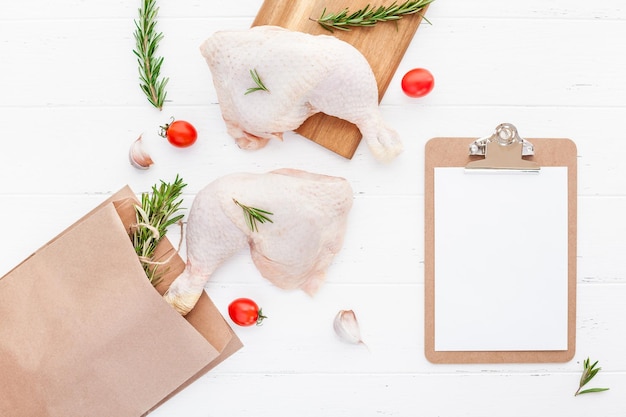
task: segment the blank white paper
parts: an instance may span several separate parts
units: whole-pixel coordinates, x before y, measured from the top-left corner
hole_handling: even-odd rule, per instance
[[[435,351],[504,351],[567,350],[568,276],[568,222],[567,167],[542,167],[539,173],[467,171],[463,168],[451,167],[435,168],[434,184],[435,312]]]

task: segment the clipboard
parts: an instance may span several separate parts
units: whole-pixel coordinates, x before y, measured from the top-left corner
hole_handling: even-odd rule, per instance
[[[504,123],[498,126],[492,136],[481,138],[433,138],[426,143],[425,154],[425,356],[432,363],[526,363],[567,362],[573,358],[575,350],[576,314],[577,165],[577,151],[573,140],[560,138],[521,139],[514,125]],[[474,199],[489,200],[488,206],[480,210],[482,202]],[[513,210],[507,201],[516,195]],[[458,193],[464,200],[453,200]],[[527,219],[524,207],[531,212]],[[517,232],[508,232],[509,226]]]

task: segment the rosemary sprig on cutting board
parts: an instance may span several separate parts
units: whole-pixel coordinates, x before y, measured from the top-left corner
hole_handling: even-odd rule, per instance
[[[379,22],[392,21],[401,19],[403,16],[418,13],[435,0],[408,0],[399,5],[395,0],[390,6],[374,6],[366,5],[365,8],[352,12],[347,8],[339,12],[333,13],[326,13],[326,9],[324,9],[319,19],[311,19],[318,23],[325,29],[331,32],[335,29],[347,31],[352,27],[370,27]]]
[[[160,263],[153,260],[154,253],[158,244],[165,235],[169,227],[182,220],[185,214],[177,214],[180,210],[182,191],[186,185],[181,178],[177,175],[173,183],[166,183],[162,180],[159,186],[155,185],[152,188],[152,193],[143,193],[141,197],[141,206],[136,205],[136,223],[131,231],[131,238],[136,252],[151,283],[155,286],[159,283],[162,275],[158,269]]]
[[[150,103],[161,111],[167,95],[165,88],[169,80],[168,78],[161,78],[160,73],[161,68],[164,58],[156,55],[159,43],[163,37],[162,33],[156,31],[157,18],[159,9],[156,5],[156,0],[142,0],[142,5],[139,11],[139,19],[134,21],[136,28],[134,35],[136,42],[136,47],[133,51],[137,58],[139,69],[140,86]]]

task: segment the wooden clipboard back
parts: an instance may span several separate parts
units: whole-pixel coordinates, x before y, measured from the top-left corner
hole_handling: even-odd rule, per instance
[[[434,263],[435,259],[434,246],[434,172],[436,167],[465,167],[468,163],[482,159],[478,156],[469,156],[468,148],[477,138],[462,138],[438,137],[429,140],[425,147],[425,293],[425,356],[432,363],[532,363],[567,362],[573,358],[575,351],[576,329],[576,285],[577,275],[576,271],[577,227],[577,150],[573,140],[561,138],[550,138],[528,139],[534,146],[535,155],[523,158],[535,162],[541,166],[566,166],[568,170],[568,304],[567,322],[568,330],[567,350],[557,351],[435,351],[435,278]]]

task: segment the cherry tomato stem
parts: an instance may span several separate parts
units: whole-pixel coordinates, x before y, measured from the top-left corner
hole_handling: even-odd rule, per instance
[[[262,312],[262,308],[260,308],[258,312],[258,317],[256,321],[256,325],[260,326],[261,325],[262,325],[263,320],[267,318],[267,316],[263,315]]]

